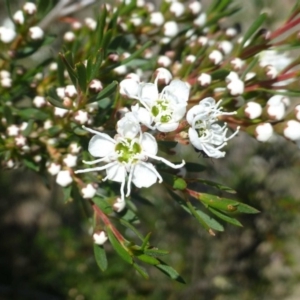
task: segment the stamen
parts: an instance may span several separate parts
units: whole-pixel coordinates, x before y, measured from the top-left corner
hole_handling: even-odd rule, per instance
[[[148,155],[147,156],[151,158],[162,162],[171,167],[175,169],[178,169],[184,166],[185,165],[185,161],[183,160],[182,159],[182,163],[178,165],[172,163],[165,159],[161,157],[156,156],[148,153],[149,152],[144,152]]]

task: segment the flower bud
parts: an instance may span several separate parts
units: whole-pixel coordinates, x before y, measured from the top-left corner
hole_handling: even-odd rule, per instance
[[[262,106],[258,103],[250,101],[249,102],[248,101],[243,109],[244,110],[244,114],[247,118],[252,120],[257,118],[261,116],[262,112]]]
[[[68,112],[68,110],[66,109],[61,108],[57,107],[55,107],[54,110],[54,114],[55,116],[63,118]]]
[[[202,73],[197,79],[198,83],[202,86],[206,86],[210,85],[212,80],[211,75],[206,73]]]
[[[43,30],[39,27],[37,26],[33,26],[35,27],[30,27],[29,30],[29,35],[32,40],[39,40],[43,39],[44,35],[44,34]]]
[[[94,93],[98,93],[102,91],[103,90],[103,86],[100,80],[96,79],[94,79],[90,82],[89,87],[90,92]]]
[[[96,29],[97,25],[97,23],[94,19],[90,18],[85,18],[84,23],[85,21],[85,25],[91,30],[94,31]]]
[[[77,96],[77,91],[74,85],[67,85],[64,90],[64,95],[70,98],[73,98]]]
[[[277,120],[282,120],[285,114],[285,105],[286,101],[285,98],[287,97],[280,95],[273,95],[267,102],[267,104],[265,108],[265,112],[267,115],[269,119],[279,121]]]
[[[72,178],[69,170],[62,170],[58,172],[56,179],[56,183],[61,186],[64,187],[68,186],[69,185],[73,182],[73,180]]]
[[[0,26],[0,41],[6,44],[9,43],[10,43],[14,40],[16,36],[16,32],[12,29]]]
[[[35,96],[34,100],[33,98],[33,103],[35,107],[39,108],[44,107],[47,103],[45,97],[39,96]]]
[[[125,208],[126,204],[125,200],[123,200],[119,197],[118,197],[113,205],[113,209],[118,213],[119,213]]]
[[[289,120],[285,122],[285,126],[282,133],[283,133],[283,136],[290,140],[295,141],[300,140],[300,122],[299,122],[295,120]]]
[[[234,69],[235,70],[241,70],[242,66],[243,68],[244,62],[244,61],[239,58],[235,58],[231,60],[230,63]]]
[[[172,78],[172,75],[169,70],[168,70],[164,68],[157,68],[155,72],[154,71],[155,80],[159,83],[157,84],[162,84],[167,85],[171,82]]]
[[[99,231],[101,232],[95,232],[93,235],[93,239],[95,244],[99,245],[103,245],[108,239],[108,238],[105,232],[103,231]]]
[[[53,162],[51,162],[47,167],[48,172],[52,175],[53,175],[53,176],[58,174],[58,173],[61,169],[61,165],[57,163]]]
[[[65,33],[63,37],[63,38],[65,42],[69,42],[69,43],[74,41],[76,37],[74,33],[71,31],[69,31]]]
[[[177,35],[179,30],[178,25],[175,21],[169,21],[165,23],[163,29],[164,35],[167,37],[173,37]]]
[[[267,65],[265,68],[265,70],[267,77],[271,79],[275,79],[277,77],[278,73],[278,72],[275,67],[271,65]]]
[[[198,27],[201,27],[205,25],[207,17],[205,13],[201,13],[195,20],[194,18],[193,24]]]
[[[74,116],[74,120],[78,123],[82,125],[86,124],[87,123],[89,118],[88,117],[88,113],[86,111],[80,110],[76,112],[75,112]]]
[[[76,166],[77,164],[77,156],[71,154],[67,154],[65,158],[64,157],[63,161],[66,166],[71,168]]]
[[[200,12],[202,7],[201,3],[197,1],[194,1],[188,4],[188,8],[191,12],[194,15],[198,15]]]
[[[222,61],[223,60],[223,56],[221,52],[217,50],[213,50],[209,55],[210,62],[211,60],[215,65],[219,65]]]
[[[178,2],[172,2],[169,9],[170,9],[170,12],[176,17],[180,17],[184,14],[185,10],[185,6],[182,3]]]
[[[267,142],[273,135],[273,128],[271,124],[269,123],[260,123],[260,124],[247,127],[246,131],[251,135],[255,137],[258,141],[263,142]]]
[[[94,197],[97,191],[97,190],[94,186],[94,185],[90,183],[85,186],[85,187],[81,189],[82,197],[85,199],[90,199]]]
[[[37,8],[35,4],[31,2],[26,2],[23,6],[23,10],[26,14],[31,15],[35,14],[37,10]]]
[[[159,26],[163,25],[164,21],[164,17],[162,13],[160,12],[154,12],[150,14],[150,21],[149,19],[150,24],[154,25],[159,27]]]
[[[172,63],[172,62],[170,58],[164,55],[162,55],[158,57],[157,64],[160,66],[165,67],[163,68],[169,67]]]
[[[15,23],[20,25],[24,24],[24,15],[22,11],[20,10],[18,10],[18,12],[17,10],[13,16],[13,19]]]

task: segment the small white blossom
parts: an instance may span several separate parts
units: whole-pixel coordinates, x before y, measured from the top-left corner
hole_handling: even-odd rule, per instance
[[[94,243],[98,245],[103,245],[108,239],[108,238],[105,232],[103,231],[95,233],[94,232],[93,237]]]
[[[27,141],[26,137],[23,136],[23,135],[19,135],[15,137],[15,140],[16,146],[21,147],[25,146]]]
[[[213,50],[209,55],[210,56],[208,56],[211,61],[216,65],[220,64],[222,62],[223,58],[223,56],[221,52],[217,50]]]
[[[249,101],[248,103],[247,101],[246,107],[244,111],[247,118],[251,119],[255,119],[259,117],[262,113],[262,108],[260,104],[255,102]]]
[[[33,26],[35,27],[30,27],[29,30],[29,34],[31,39],[34,40],[38,40],[43,39],[44,35],[44,34],[43,30],[39,27],[37,26]]]
[[[240,70],[244,65],[244,61],[239,58],[235,58],[230,61],[230,62],[234,69],[236,70]]]
[[[26,2],[23,6],[24,13],[25,11],[28,15],[32,15],[36,13],[37,9],[36,5],[32,2]]]
[[[263,68],[269,65],[274,67],[278,72],[283,70],[286,67],[292,62],[292,58],[288,57],[286,53],[280,53],[275,50],[266,50],[261,52],[260,52],[258,56],[259,56],[259,63],[262,68]]]
[[[100,80],[96,79],[94,79],[90,82],[89,86],[89,90],[90,88],[93,92],[98,93],[103,90],[103,86]]]
[[[226,36],[231,37],[235,37],[238,33],[237,29],[232,27],[228,27],[230,28],[227,28],[225,32]]]
[[[58,172],[56,179],[56,183],[61,186],[64,187],[68,186],[69,185],[73,182],[73,180],[72,178],[69,170],[62,170]]]
[[[183,117],[186,111],[187,102],[189,97],[189,88],[187,84],[177,79],[174,80],[159,93],[157,85],[157,77],[154,83],[136,83],[136,87],[131,90],[127,89],[128,97],[138,99],[151,116],[151,121],[155,123],[154,127],[150,124],[142,123],[150,128],[154,129],[154,128],[162,132],[168,132],[176,130],[179,124],[179,122]],[[136,94],[137,90],[139,94]]]
[[[123,75],[127,73],[127,66],[123,65],[121,65],[119,66],[115,68],[114,67],[114,72],[118,74],[119,75]]]
[[[290,140],[295,141],[299,141],[300,139],[300,122],[299,122],[295,120],[290,120],[288,121],[287,121],[284,129],[283,132],[284,137],[285,137]]]
[[[57,163],[52,162],[52,163],[49,164],[51,165],[48,165],[47,169],[50,174],[53,175],[53,176],[58,174],[58,173],[61,169],[61,165]]]
[[[278,72],[274,66],[268,65],[265,68],[265,70],[267,77],[271,79],[275,79],[278,75]]]
[[[83,188],[81,190],[82,195],[84,199],[90,199],[94,197],[97,191],[97,189],[95,188],[93,184],[90,183],[88,184]]]
[[[12,87],[12,79],[8,77],[4,78],[1,78],[0,82],[1,86],[5,88],[9,88]]]
[[[204,36],[200,36],[202,37],[199,37],[197,41],[198,41],[198,43],[202,46],[206,46],[208,43],[208,38]]]
[[[71,143],[69,147],[70,147],[70,150],[72,154],[78,154],[80,152],[81,148],[81,147],[78,143],[74,142],[72,143]]]
[[[170,9],[169,7],[171,13],[174,14],[175,17],[180,17],[184,14],[185,10],[185,6],[182,3],[178,2],[174,2],[170,5]]]
[[[33,100],[34,107],[35,106],[38,108],[40,108],[46,105],[47,103],[45,97],[41,96],[35,96],[35,98]]]
[[[261,142],[265,142],[269,140],[273,135],[273,128],[270,123],[262,123],[258,125],[255,130],[255,136],[257,140]]]
[[[245,77],[245,81],[249,81],[253,79],[256,75],[256,73],[254,72],[250,72],[248,73],[247,73]]]
[[[224,41],[219,42],[218,47],[222,52],[226,55],[230,54],[233,48],[233,44],[229,41],[224,40]]]
[[[84,23],[85,21],[85,25],[91,30],[94,31],[96,29],[97,25],[97,23],[94,19],[90,18],[85,18]]]
[[[206,73],[202,73],[197,79],[197,80],[201,86],[206,86],[210,85],[212,80],[211,75]]]
[[[189,9],[193,15],[196,15],[200,13],[202,7],[201,3],[197,1],[194,1],[190,3],[189,2],[188,7]]]
[[[126,204],[125,200],[119,197],[117,197],[117,198],[113,205],[113,209],[117,212],[119,213],[125,208]]]
[[[60,97],[62,100],[65,96],[65,88],[63,87],[58,87],[57,89],[56,87],[56,92],[59,98]]]
[[[73,97],[77,96],[77,91],[74,85],[67,85],[64,89],[64,95],[70,98],[75,98]]]
[[[206,13],[201,13],[195,20],[194,18],[193,24],[198,27],[201,27],[205,25],[207,18],[207,17]]]
[[[162,178],[155,168],[153,164],[148,162],[148,158],[160,161],[175,169],[182,167],[185,163],[183,160],[182,164],[176,165],[161,157],[156,156],[158,148],[155,138],[150,133],[141,133],[141,130],[134,130],[128,125],[121,122],[118,125],[118,133],[113,140],[109,135],[84,127],[83,128],[92,133],[95,134],[90,141],[88,149],[92,156],[101,158],[89,162],[85,161],[83,162],[87,164],[94,164],[102,162],[106,163],[105,165],[98,167],[84,169],[75,171],[75,173],[81,173],[106,170],[107,175],[103,180],[107,180],[107,179],[121,183],[120,193],[123,201],[125,197],[124,189],[127,178],[127,190],[126,197],[130,196],[131,188],[131,182],[139,188],[145,187],[149,187],[158,181],[162,183]],[[136,137],[133,133],[138,131]],[[119,126],[124,126],[124,128],[120,128]]]
[[[87,123],[89,119],[88,114],[86,111],[80,110],[78,111],[74,114],[74,118],[76,122],[82,125]]]
[[[178,24],[174,21],[169,21],[165,23],[163,28],[164,34],[167,37],[173,37],[177,35],[179,31]]]
[[[158,58],[157,62],[158,64],[159,65],[163,67],[169,67],[172,63],[171,59],[167,56],[163,55],[160,55]]]
[[[18,10],[18,12],[17,10],[13,16],[13,20],[16,21],[14,22],[21,25],[24,24],[24,15],[22,11],[20,10]]]
[[[51,120],[47,120],[44,122],[44,126],[43,126],[45,130],[47,130],[51,128],[52,126],[53,128],[53,122]]]
[[[14,40],[16,36],[16,32],[13,29],[0,26],[0,41],[6,44],[9,43],[10,43]]]
[[[13,124],[14,125],[9,125],[11,126],[7,127],[7,132],[8,136],[16,136],[18,135],[20,130],[18,126]]]
[[[68,112],[68,110],[66,109],[61,108],[57,107],[55,107],[54,110],[54,114],[55,116],[63,118]]]
[[[72,42],[74,41],[76,37],[74,33],[71,31],[69,31],[65,33],[63,37],[64,41],[68,42]]]
[[[154,74],[155,74],[155,78],[159,84],[160,83],[166,85],[170,83],[172,79],[172,75],[168,69],[160,67],[162,68],[157,68]]]
[[[268,115],[270,119],[278,121],[278,120],[282,120],[285,114],[286,110],[284,98],[286,98],[285,96],[279,95],[274,95],[267,101],[266,110]]]
[[[229,91],[231,95],[236,96],[243,94],[244,90],[244,83],[243,81],[239,79],[239,77],[237,73],[232,71],[229,74],[226,78],[227,84],[227,88]]]
[[[186,62],[190,63],[194,63],[196,59],[196,56],[194,55],[188,55],[187,57],[186,55],[186,59],[185,57]]]
[[[186,119],[191,126],[188,131],[191,144],[197,149],[201,151],[204,151],[207,156],[214,158],[220,158],[225,156],[225,152],[220,151],[226,144],[227,146],[227,141],[234,137],[239,131],[239,126],[237,129],[231,136],[227,137],[226,136],[228,128],[226,122],[223,127],[216,123],[218,117],[222,115],[228,115],[235,114],[235,112],[231,113],[221,111],[222,107],[220,107],[221,100],[216,104],[214,98],[204,98],[199,104],[194,106],[188,111]]]
[[[77,164],[77,156],[71,154],[67,154],[67,155],[63,160],[64,164],[68,167],[72,167],[71,168],[76,166]]]
[[[150,15],[150,21],[149,19],[150,24],[157,26],[159,26],[163,25],[164,21],[164,17],[162,13],[160,12],[152,12]]]

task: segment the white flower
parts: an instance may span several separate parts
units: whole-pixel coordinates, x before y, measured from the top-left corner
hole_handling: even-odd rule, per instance
[[[2,41],[4,43],[10,43],[14,40],[16,36],[16,32],[13,29],[4,27],[1,26],[0,29],[0,41]]]
[[[56,183],[63,187],[65,187],[72,183],[73,179],[72,178],[69,170],[62,170],[58,172],[56,179]]]
[[[36,26],[32,27],[30,27],[29,30],[29,34],[32,40],[39,40],[43,38],[44,37],[44,33],[42,29],[40,27]]]
[[[221,52],[217,50],[213,50],[209,55],[209,59],[216,65],[220,64],[222,62],[223,58],[223,56]]]
[[[171,13],[174,14],[175,17],[180,17],[184,14],[185,10],[185,6],[182,3],[178,2],[174,2],[170,5],[170,9],[169,7]]]
[[[103,166],[74,171],[77,173],[81,173],[106,170],[107,175],[103,180],[107,180],[107,179],[121,183],[120,195],[123,201],[125,197],[124,189],[127,178],[127,190],[126,197],[130,196],[131,188],[131,182],[139,188],[144,187],[149,187],[158,181],[162,183],[162,178],[155,168],[153,164],[147,161],[149,158],[160,161],[173,168],[180,168],[185,164],[184,160],[181,164],[176,165],[161,157],[156,156],[158,148],[155,138],[150,133],[141,133],[141,130],[135,137],[131,128],[124,129],[118,128],[118,132],[121,132],[125,135],[117,134],[113,140],[109,135],[84,127],[83,128],[92,133],[95,134],[90,141],[88,149],[91,155],[95,157],[101,157],[98,159],[90,162],[84,161],[87,164],[95,164],[101,162],[107,163]],[[123,126],[123,123],[118,125],[119,126]]]
[[[71,31],[69,31],[65,33],[63,37],[64,41],[68,42],[72,42],[74,41],[76,37],[74,33]]]
[[[225,157],[225,152],[220,151],[227,143],[227,141],[235,136],[239,130],[239,126],[237,129],[230,137],[225,137],[228,129],[226,122],[223,127],[216,123],[219,116],[224,115],[228,115],[235,114],[235,112],[230,113],[221,111],[222,107],[219,107],[221,102],[220,100],[216,105],[214,98],[204,98],[199,104],[191,108],[188,112],[186,118],[188,122],[191,126],[189,129],[189,138],[192,145],[197,149],[206,152],[204,153],[210,157],[215,158]]]
[[[68,110],[66,109],[61,108],[57,107],[55,107],[54,110],[54,115],[58,117],[62,117],[61,118],[65,116],[68,112]]]
[[[160,12],[152,12],[150,15],[150,21],[149,19],[150,24],[157,26],[161,26],[164,22],[164,17],[162,13]]]
[[[53,176],[58,174],[58,173],[61,169],[61,165],[54,162],[53,162],[51,163],[49,164],[51,165],[48,165],[47,169],[50,174],[53,175]]]
[[[260,104],[255,102],[249,101],[248,103],[247,101],[246,107],[244,111],[246,116],[250,119],[254,119],[258,118],[261,114],[262,112],[262,108]]]
[[[211,75],[206,73],[201,73],[199,77],[198,76],[197,80],[201,86],[206,86],[210,85],[210,84],[212,80]]]
[[[219,42],[218,48],[226,55],[230,54],[233,48],[233,44],[229,41],[224,40],[224,41]]]
[[[40,108],[46,105],[47,103],[45,97],[41,96],[35,96],[35,98],[33,100],[33,104],[38,108]]]
[[[195,19],[194,19],[193,23],[195,26],[202,27],[204,25],[205,25],[207,18],[207,17],[206,13],[202,13]]]
[[[259,56],[259,62],[260,66],[264,68],[265,67],[269,65],[273,66],[278,72],[281,71],[286,67],[292,62],[292,58],[288,57],[286,53],[280,53],[275,50],[266,50],[261,52],[260,52],[258,56]]]
[[[94,197],[97,191],[97,189],[95,188],[93,184],[90,183],[85,186],[85,187],[81,189],[82,195],[84,199],[90,199]]]
[[[230,61],[230,62],[233,67],[235,70],[239,70],[243,67],[244,63],[244,61],[239,58],[235,58]]]
[[[103,245],[108,239],[108,238],[105,232],[103,231],[96,233],[93,234],[93,239],[95,244],[99,245]]]
[[[197,1],[192,1],[194,2],[189,3],[188,7],[189,9],[192,13],[192,14],[196,15],[200,13],[202,7],[201,3]]]
[[[8,128],[7,126],[7,132],[8,136],[16,136],[18,135],[20,130],[18,126],[14,124],[12,126],[11,124]]]
[[[78,110],[74,115],[74,120],[80,124],[82,125],[87,123],[89,119],[88,113],[87,112],[82,110]]]
[[[78,143],[74,142],[69,145],[71,153],[74,154],[78,154],[80,152],[81,148],[81,147]]]
[[[164,35],[167,37],[173,37],[177,35],[179,30],[178,25],[175,21],[169,21],[164,24]]]
[[[26,2],[23,7],[24,13],[25,11],[28,15],[32,15],[36,13],[37,9],[35,4],[31,2]]]
[[[270,123],[262,123],[258,125],[255,130],[255,136],[257,140],[261,142],[265,142],[269,140],[273,135],[273,128]]]
[[[67,155],[63,160],[64,164],[68,167],[72,167],[71,168],[76,166],[77,164],[77,156],[71,154],[67,154]]]
[[[162,132],[170,132],[176,130],[179,124],[179,122],[183,117],[186,111],[187,102],[189,97],[189,89],[188,85],[184,82],[177,79],[174,80],[159,93],[157,85],[157,77],[154,83],[142,83],[138,84],[138,95],[136,95],[137,88],[134,88],[132,94],[128,89],[128,96],[135,99],[139,100],[142,105],[146,108],[151,117],[151,122],[148,126],[144,121],[144,124],[150,128],[154,129],[154,128]],[[155,123],[154,127],[149,125],[153,122]]]
[[[86,25],[90,30],[94,31],[96,29],[97,25],[97,23],[94,19],[90,18],[86,18],[84,21]]]

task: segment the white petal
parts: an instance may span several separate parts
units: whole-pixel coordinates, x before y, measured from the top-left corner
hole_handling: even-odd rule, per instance
[[[172,123],[160,123],[156,124],[156,129],[161,132],[171,132],[177,129],[179,124],[178,122],[174,122]]]
[[[113,166],[106,169],[107,177],[107,179],[118,182],[123,182],[126,175],[127,174],[126,169],[124,165],[117,164],[113,165]]]
[[[188,123],[192,126],[193,126],[193,121],[196,115],[200,115],[201,114],[205,115],[206,114],[205,109],[205,107],[200,105],[196,105],[194,106],[187,112],[186,119]]]
[[[139,89],[139,84],[136,80],[132,79],[123,79],[119,84],[119,90],[121,95],[126,96],[130,98],[137,98]]]
[[[145,165],[139,164],[136,165],[134,170],[132,182],[136,185],[135,186],[139,188],[144,187],[149,187],[155,183],[156,183],[157,179],[156,170],[152,164],[150,163],[144,163],[148,166],[146,167]]]
[[[112,141],[110,136],[106,134],[102,134],[101,136],[97,135],[93,136],[89,143],[88,149],[91,155],[95,157],[104,157],[108,155],[110,153],[114,151],[114,149],[115,143]],[[108,136],[107,137],[107,138],[104,137]]]
[[[180,80],[176,79],[171,81],[170,85],[164,88],[163,93],[170,94],[177,97],[178,101],[181,102],[187,102],[189,97],[189,93],[190,89],[188,85],[184,82]]]
[[[143,151],[153,155],[156,155],[158,150],[158,148],[156,140],[151,134],[147,133],[143,133],[142,135],[142,139],[140,144],[141,144]]]
[[[142,83],[144,84],[140,84],[139,96],[138,96],[141,101],[145,103],[149,106],[152,106],[153,102],[157,100],[159,95],[158,94],[158,90],[156,85],[152,83]]]
[[[200,140],[198,136],[198,134],[196,130],[192,128],[189,128],[189,133],[188,131],[190,141],[193,146],[197,149],[199,150],[203,150],[202,146],[202,142]]]
[[[150,128],[153,121],[152,116],[148,110],[142,107],[139,107],[139,110],[137,111],[138,117],[139,122],[140,122],[146,126]]]

